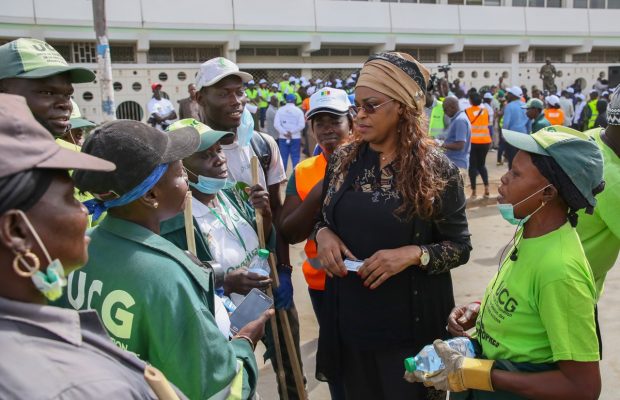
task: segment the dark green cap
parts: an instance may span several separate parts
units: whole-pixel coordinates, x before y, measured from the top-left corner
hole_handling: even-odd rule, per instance
[[[70,66],[66,61],[52,46],[45,42],[36,39],[24,38],[20,38],[0,46],[0,79],[14,78],[38,79],[68,72],[72,83],[81,83],[92,82],[95,78],[95,74],[89,69],[81,67]]]
[[[579,131],[563,126],[555,125],[544,128],[530,135],[508,130],[502,130],[503,136],[510,145],[527,152],[552,157],[592,207],[596,206],[596,200],[592,191],[603,182],[603,160],[602,155],[594,139]]]
[[[196,152],[207,150],[220,140],[223,138],[233,136],[233,132],[220,131],[214,130],[208,126],[192,118],[187,118],[175,122],[168,127],[167,131],[172,132],[177,129],[188,127],[192,127],[196,129],[200,135],[200,144]]]

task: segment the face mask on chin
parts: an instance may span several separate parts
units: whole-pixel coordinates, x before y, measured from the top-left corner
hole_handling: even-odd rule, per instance
[[[526,201],[535,195],[549,187],[553,185],[549,184],[548,185],[540,189],[524,199],[513,205],[509,203],[503,204],[497,204],[497,207],[501,215],[506,221],[512,225],[518,225],[522,226],[537,212],[543,207],[547,204],[544,202],[533,212],[525,217],[521,219],[514,217],[514,208],[520,204]]]
[[[17,210],[19,214],[26,224],[32,235],[47,259],[48,264],[44,272],[39,268],[34,269],[22,259],[21,264],[28,272],[23,271],[18,275],[26,277],[29,276],[37,289],[50,301],[54,301],[61,297],[63,293],[63,289],[67,284],[64,268],[59,259],[52,260],[45,246],[34,228],[25,214],[21,210]]]
[[[234,186],[234,182],[226,178],[218,178],[208,177],[200,175],[195,174],[187,168],[186,170],[198,179],[198,183],[189,182],[190,186],[205,194],[215,194],[224,189],[230,188]]]

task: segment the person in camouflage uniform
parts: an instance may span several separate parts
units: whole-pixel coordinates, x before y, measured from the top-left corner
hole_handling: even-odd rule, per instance
[[[556,76],[556,71],[555,67],[551,64],[551,60],[547,57],[545,64],[541,68],[540,73],[540,77],[543,81],[543,90],[552,93],[557,93],[557,88],[555,84],[554,80]]]

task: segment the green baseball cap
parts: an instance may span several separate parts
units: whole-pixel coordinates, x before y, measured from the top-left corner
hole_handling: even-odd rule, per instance
[[[38,79],[68,72],[72,83],[81,83],[92,82],[95,78],[95,74],[89,69],[81,67],[70,66],[66,61],[52,46],[45,42],[36,39],[24,38],[20,38],[0,46],[0,79],[14,78]]]
[[[542,110],[545,108],[543,103],[540,99],[534,98],[530,98],[527,103],[523,106],[520,108],[526,109],[533,108]]]
[[[527,152],[552,157],[592,207],[596,206],[596,200],[592,191],[603,182],[603,160],[602,155],[594,139],[579,131],[563,126],[554,125],[544,128],[532,134],[526,134],[519,132],[507,130],[502,130],[503,137],[510,145]]]
[[[71,98],[72,108],[72,112],[70,116],[70,121],[71,129],[82,128],[91,128],[96,126],[96,124],[86,119],[82,118],[82,116],[79,107],[75,101]]]
[[[192,127],[196,129],[200,135],[200,144],[196,152],[207,150],[224,137],[231,137],[235,135],[231,132],[214,130],[208,126],[192,118],[186,118],[175,122],[168,127],[167,131],[171,132],[177,129],[188,127]]]

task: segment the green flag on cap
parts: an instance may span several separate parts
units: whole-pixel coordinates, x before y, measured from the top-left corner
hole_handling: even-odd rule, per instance
[[[603,159],[599,148],[593,138],[579,131],[563,126],[554,125],[544,128],[532,134],[527,134],[503,129],[502,133],[505,139],[510,145],[527,152],[552,157],[592,207],[597,204],[592,191],[599,186],[603,180]]]
[[[70,78],[72,83],[81,83],[92,82],[95,78],[95,74],[89,69],[81,67],[70,66],[66,61],[52,46],[45,42],[35,39],[21,38],[0,46],[0,79],[11,78],[19,78],[36,79],[43,78],[63,73],[69,73]]]
[[[170,125],[167,130],[169,132],[173,132],[174,130],[186,127],[192,127],[196,129],[200,135],[200,144],[196,152],[207,150],[224,137],[229,137],[235,135],[231,132],[221,131],[214,130],[208,126],[192,118],[188,118],[179,120]]]

